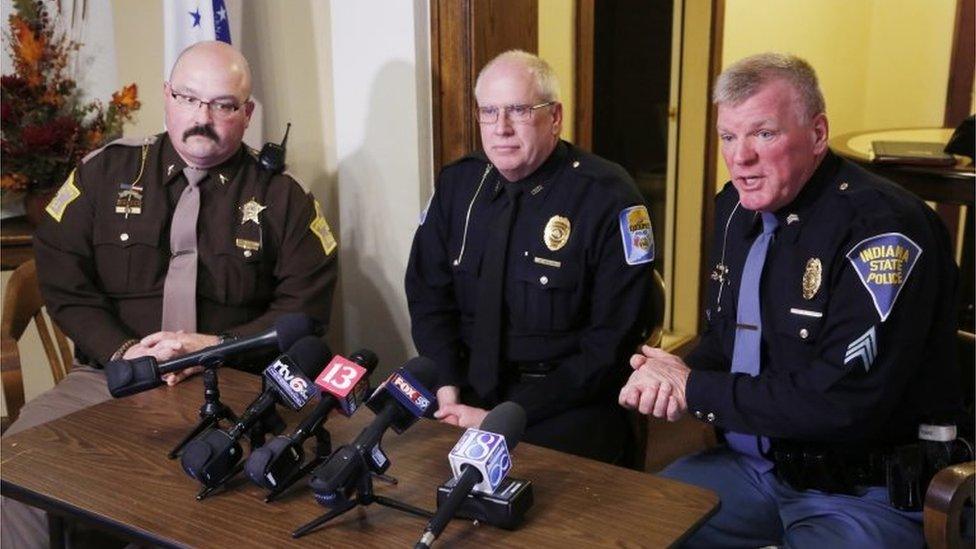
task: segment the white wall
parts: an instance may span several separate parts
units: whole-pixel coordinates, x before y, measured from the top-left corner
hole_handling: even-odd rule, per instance
[[[432,179],[428,23],[427,3],[423,1],[339,1],[331,2],[332,64],[338,185],[341,280],[344,320],[344,341],[348,350],[366,346],[378,353],[383,371],[398,365],[414,353],[403,286],[404,274],[418,217],[430,193]]]

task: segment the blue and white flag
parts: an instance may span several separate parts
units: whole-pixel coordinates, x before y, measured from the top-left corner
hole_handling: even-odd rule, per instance
[[[224,0],[164,0],[164,30],[165,42],[164,77],[168,78],[172,67],[181,52],[187,47],[197,42],[218,40],[231,44],[231,36],[228,15]]]

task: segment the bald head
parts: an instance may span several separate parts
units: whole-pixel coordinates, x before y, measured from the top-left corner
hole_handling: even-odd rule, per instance
[[[251,73],[246,59],[234,48],[224,42],[213,41],[194,44],[183,51],[173,67],[169,81],[164,86],[167,131],[174,148],[189,166],[207,168],[218,165],[233,156],[239,149],[254,106],[250,100],[251,88]]]
[[[224,42],[218,41],[206,41],[193,44],[182,51],[175,63],[170,74],[170,82],[175,81],[183,70],[213,69],[225,73],[229,81],[235,81],[243,94],[240,98],[242,102],[250,97],[251,91],[251,70],[245,57],[234,47]]]

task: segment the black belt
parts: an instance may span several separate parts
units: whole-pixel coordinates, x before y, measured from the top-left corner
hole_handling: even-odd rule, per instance
[[[814,489],[830,493],[854,494],[859,487],[874,486],[884,486],[886,482],[886,464],[892,452],[888,449],[872,448],[854,450],[840,450],[835,448],[781,441],[775,441],[770,455],[776,466],[775,471],[778,477],[795,489],[800,490]]]
[[[519,381],[524,381],[535,380],[544,378],[558,366],[558,362],[548,361],[520,361],[516,362],[509,362],[509,371],[513,376],[517,376]]]

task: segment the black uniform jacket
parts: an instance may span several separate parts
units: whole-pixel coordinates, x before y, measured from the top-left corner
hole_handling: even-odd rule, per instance
[[[181,174],[186,164],[174,150],[166,133],[141,140],[130,140],[110,145],[82,162],[51,203],[34,241],[40,282],[45,301],[54,318],[87,360],[102,364],[129,338],[139,338],[160,329],[163,288],[170,257],[170,221],[187,180]],[[326,324],[337,274],[336,244],[315,200],[288,174],[275,175],[264,185],[254,151],[242,145],[239,151],[225,163],[208,170],[210,176],[201,183],[201,203],[198,224],[197,332],[246,336],[268,328],[277,316],[286,312],[303,312]],[[242,208],[251,201],[267,207],[257,215],[259,223],[244,219]],[[133,183],[141,192],[131,194]]]
[[[633,236],[620,228],[621,211],[636,206],[647,220],[643,201],[627,173],[619,166],[560,141],[550,158],[533,174],[518,182],[507,183],[481,154],[471,155],[445,168],[415,236],[406,276],[406,290],[411,314],[413,339],[420,354],[432,358],[441,369],[440,385],[467,386],[467,363],[476,313],[480,265],[488,234],[488,222],[504,203],[502,184],[522,185],[524,190],[510,239],[505,288],[507,327],[503,328],[502,373],[511,372],[518,363],[550,363],[554,369],[543,382],[511,397],[526,409],[530,424],[581,404],[615,397],[624,376],[629,372],[628,357],[647,334],[650,312],[647,308],[652,284],[653,239],[649,224],[636,235],[646,238],[647,253],[627,264],[624,238]],[[568,221],[568,239],[551,230],[556,216]]]
[[[959,378],[955,354],[955,289],[958,276],[945,228],[932,211],[910,192],[829,153],[793,203],[775,212],[780,224],[768,251],[761,283],[762,335],[762,370],[758,376],[729,372],[735,335],[738,288],[747,252],[762,226],[757,214],[738,206],[738,193],[730,183],[718,196],[709,288],[706,306],[707,328],[698,347],[686,359],[692,370],[686,387],[689,411],[721,428],[783,439],[823,443],[880,445],[915,439],[919,421],[950,416],[959,410]]]

